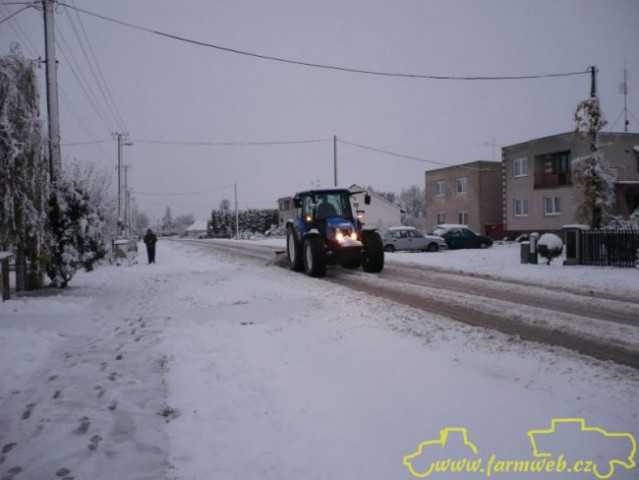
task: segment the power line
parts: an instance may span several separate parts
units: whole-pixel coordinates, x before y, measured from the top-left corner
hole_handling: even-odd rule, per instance
[[[91,141],[80,142],[64,143],[60,145],[66,147],[72,146],[75,146],[88,145],[104,143],[106,141],[102,140],[95,140]]]
[[[109,125],[106,119],[107,116],[101,107],[89,85],[89,83],[86,78],[66,40],[62,32],[56,26],[56,32],[58,33],[62,43],[55,40],[56,45],[60,47],[60,51],[63,57],[67,58],[67,64],[72,74],[75,78],[79,86],[85,95],[91,106],[108,131],[113,129]],[[68,58],[65,49],[65,47],[69,54]]]
[[[23,11],[29,8],[31,8],[31,5],[28,5],[13,13],[3,19],[0,20],[0,24],[1,24],[9,20]]]
[[[380,76],[438,80],[454,80],[459,81],[514,80],[535,79],[581,75],[590,73],[590,69],[582,71],[542,74],[511,76],[463,76],[441,75],[415,74],[375,71],[356,68],[314,63],[261,54],[222,46],[206,42],[195,40],[180,36],[144,27],[120,20],[115,19],[60,2],[59,4],[91,16],[134,29],[161,36],[174,40],[236,54],[267,60],[296,65],[354,73]]]
[[[115,121],[120,130],[127,131],[126,125],[114,100],[111,92],[103,74],[81,19],[77,11],[75,13],[84,38],[84,42],[79,33],[71,15],[67,16],[69,22],[79,43],[80,47],[89,67],[91,73],[101,94]],[[88,50],[84,48],[84,43],[86,43]],[[70,1],[75,5],[74,0]],[[92,65],[95,64],[95,71]]]
[[[139,143],[169,145],[207,146],[264,146],[287,145],[318,143],[333,141],[331,139],[314,139],[302,140],[280,141],[271,141],[233,142],[215,142],[193,141],[173,141],[155,140],[131,139],[132,142]]]
[[[18,22],[14,18],[9,24],[9,25],[16,35],[23,43],[25,47],[28,51],[31,56],[35,59],[39,56],[37,52],[37,48],[33,44]],[[7,4],[2,4],[5,12],[9,12],[8,7],[4,6]],[[4,20],[8,20],[10,17]]]
[[[434,164],[441,165],[447,167],[454,167],[476,171],[483,171],[486,169],[480,169],[472,167],[462,165],[458,165],[432,160],[430,160],[418,157],[408,155],[390,151],[370,146],[360,144],[343,140],[338,138],[337,141],[344,144],[375,152],[397,157],[421,162]]]
[[[193,195],[205,193],[210,193],[228,189],[233,187],[235,185],[229,185],[218,187],[210,190],[206,190],[186,192],[176,192],[170,193],[166,192],[162,193],[154,192],[145,192],[133,191],[137,195],[141,195],[156,196],[154,195],[163,196],[176,196]]]

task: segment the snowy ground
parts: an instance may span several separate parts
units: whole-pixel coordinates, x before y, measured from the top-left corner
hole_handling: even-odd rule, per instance
[[[584,418],[587,425],[639,436],[639,373],[634,370],[468,326],[360,294],[280,268],[207,252],[197,247],[160,240],[156,265],[108,266],[76,276],[67,292],[16,298],[0,305],[0,478],[151,479],[415,479],[402,461],[423,441],[438,438],[441,430],[450,427],[465,427],[480,456],[512,461],[532,458],[528,430],[549,428],[552,418]],[[473,271],[480,273],[639,294],[639,270],[602,269],[520,264],[517,248],[500,246],[484,251],[388,255],[389,260]],[[593,443],[575,431],[558,446],[568,459],[583,458],[605,465],[611,459],[624,457],[622,441]],[[596,478],[591,474],[493,474],[492,478]],[[433,473],[432,478],[487,478],[486,474]],[[637,472],[617,464],[613,479],[637,478]]]

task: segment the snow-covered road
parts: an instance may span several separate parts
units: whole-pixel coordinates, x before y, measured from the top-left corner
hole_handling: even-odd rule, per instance
[[[110,266],[75,277],[71,289],[55,296],[22,297],[0,304],[0,361],[5,369],[0,381],[0,478],[151,479],[414,479],[402,460],[423,441],[436,438],[447,427],[465,427],[480,456],[516,460],[533,456],[527,431],[550,428],[552,418],[581,418],[608,431],[639,434],[639,373],[632,369],[463,324],[257,262],[205,251],[193,246],[160,241],[156,265]],[[589,457],[601,463],[624,454],[617,444],[591,444],[572,437],[561,445],[567,458]],[[617,466],[613,479],[635,479],[637,471]],[[438,474],[432,478],[467,478],[456,473]],[[514,478],[542,478],[518,473]],[[490,478],[512,478],[512,474],[494,475]],[[570,478],[593,478],[574,474]]]

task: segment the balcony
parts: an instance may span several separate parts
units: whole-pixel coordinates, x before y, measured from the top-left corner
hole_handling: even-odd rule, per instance
[[[619,167],[613,167],[612,170],[616,173],[617,181],[639,181],[639,166],[636,167],[623,166]]]
[[[550,173],[534,173],[534,189],[551,188],[555,188],[567,186],[572,186],[572,176],[570,172],[563,173],[556,174]]]

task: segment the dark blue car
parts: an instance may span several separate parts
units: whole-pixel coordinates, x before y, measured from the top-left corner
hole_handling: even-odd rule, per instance
[[[438,235],[444,239],[449,249],[475,248],[479,248],[483,249],[492,246],[493,242],[491,238],[474,232],[465,225],[453,224],[442,224],[436,226],[432,233],[434,235]]]

